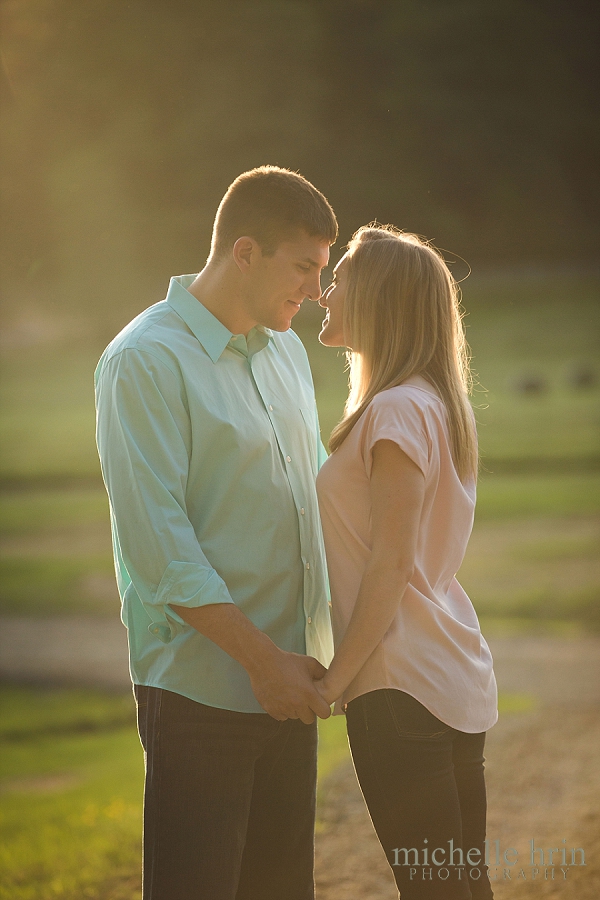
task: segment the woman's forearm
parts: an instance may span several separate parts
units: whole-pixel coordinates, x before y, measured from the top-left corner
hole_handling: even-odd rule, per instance
[[[328,703],[339,698],[358,673],[390,627],[414,570],[418,532],[424,493],[424,476],[418,466],[392,441],[382,439],[373,447],[373,462],[370,481],[371,507],[371,555],[362,578],[358,595],[347,630],[337,650],[329,671],[318,687]]]
[[[390,566],[387,561],[371,561],[364,574],[359,593],[348,628],[327,673],[319,684],[319,688],[327,702],[332,703],[340,697],[356,676],[389,629],[413,572],[407,567]]]

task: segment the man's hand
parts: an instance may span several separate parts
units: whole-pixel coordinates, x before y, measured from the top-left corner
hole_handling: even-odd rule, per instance
[[[314,686],[314,680],[322,678],[327,670],[314,658],[280,650],[274,646],[268,659],[263,658],[258,666],[248,669],[253,691],[258,702],[269,715],[280,721],[290,718],[298,718],[306,724],[312,723],[316,715],[324,719],[331,715],[330,707]]]
[[[328,718],[331,713],[330,707],[315,688],[313,681],[322,678],[327,670],[314,658],[281,650],[243,614],[234,603],[224,603],[190,608],[173,604],[173,609],[189,624],[215,643],[242,665],[248,673],[255,697],[266,712],[279,721],[289,718],[298,718],[307,724],[313,723],[315,714],[322,718]]]

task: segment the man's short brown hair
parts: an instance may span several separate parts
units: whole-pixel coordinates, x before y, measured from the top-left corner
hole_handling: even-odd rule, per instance
[[[243,173],[235,179],[228,189],[219,206],[214,223],[211,248],[211,258],[220,259],[230,253],[237,239],[246,235],[257,241],[264,255],[272,255],[282,241],[292,238],[298,230],[303,230],[312,237],[319,237],[331,245],[337,240],[338,226],[334,212],[324,195],[302,176],[289,170],[273,166],[262,166]]]

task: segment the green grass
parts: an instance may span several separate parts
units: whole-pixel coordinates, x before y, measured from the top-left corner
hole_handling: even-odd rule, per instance
[[[108,602],[103,590],[101,596],[96,595],[95,587],[98,582],[103,586],[114,581],[114,566],[111,556],[66,558],[62,557],[12,557],[0,559],[0,611],[5,614],[24,615],[41,615],[65,613],[115,613],[119,610],[117,604]],[[117,601],[113,591],[112,600]]]
[[[2,438],[0,457],[0,473],[3,477],[78,476],[99,475],[99,470],[94,433],[93,373],[99,354],[98,348],[80,345],[73,347],[33,347],[11,352],[4,359],[0,384],[0,431]]]
[[[464,286],[468,333],[479,379],[488,392],[474,395],[484,460],[474,534],[460,577],[485,622],[501,630],[599,628],[600,584],[597,557],[597,516],[600,505],[600,479],[589,466],[599,452],[599,388],[577,392],[568,385],[573,365],[594,362],[598,328],[598,280],[585,276],[519,272],[472,277]],[[9,900],[136,900],[139,896],[142,773],[142,753],[133,723],[133,697],[92,692],[7,688],[0,691],[1,824],[4,843],[0,855],[0,897]],[[5,356],[0,391],[0,479],[29,490],[6,490],[0,498],[2,610],[13,613],[101,612],[117,616],[105,491],[76,479],[99,477],[94,439],[92,373],[101,348],[47,346],[13,351]],[[316,344],[318,311],[313,305],[297,323],[311,356],[324,438],[339,419],[347,391],[344,354]],[[334,717],[320,724],[320,784],[348,755],[344,717]],[[514,391],[515,380],[529,371],[544,376],[549,387],[545,395],[529,397]],[[530,711],[534,700],[525,694],[500,697],[502,714]],[[76,478],[70,489],[48,488],[55,480]]]
[[[488,474],[484,473],[479,477],[476,516],[476,524],[486,521],[520,519],[529,517],[586,515],[600,512],[600,475],[593,473],[570,474],[565,473],[534,475]]]
[[[135,900],[139,895],[143,769],[142,752],[134,725],[134,703],[131,695],[107,694],[95,691],[47,690],[13,687],[0,688],[1,729],[0,734],[0,789],[2,793],[0,869],[0,897],[12,900],[79,900],[83,898]],[[319,723],[319,773],[320,783],[349,755],[344,717],[335,717]]]
[[[500,715],[532,712],[536,707],[537,703],[536,698],[529,694],[521,693],[500,693],[498,699],[498,709]]]
[[[2,796],[0,819],[0,898],[8,900],[140,900],[143,757],[135,726],[133,696],[89,691],[0,687],[0,710],[4,724],[0,736],[0,789]],[[319,775],[321,790],[328,775],[349,757],[344,716],[338,716],[319,722]],[[500,713],[522,714],[534,708],[535,702],[529,695],[500,696]]]
[[[319,730],[319,747],[318,764],[319,782],[321,783],[343,762],[349,758],[349,750],[346,732],[346,720],[344,715],[337,715],[325,720],[319,720],[318,724]]]
[[[2,555],[0,559],[0,612],[7,614],[30,615],[65,613],[118,614],[119,604],[115,583],[108,519],[107,495],[102,487],[69,490],[13,491],[0,496],[0,535],[2,539]]]
[[[104,691],[85,689],[33,689],[21,686],[5,686],[0,689],[0,740],[9,741],[28,739],[53,733],[85,732],[133,725],[135,721],[135,709],[132,694],[108,694]]]
[[[464,321],[472,353],[476,384],[473,400],[479,425],[480,446],[485,459],[517,463],[522,460],[556,459],[585,460],[600,457],[600,367],[596,361],[600,334],[600,279],[592,274],[516,270],[473,275],[463,283],[463,300],[467,313]],[[347,392],[347,377],[344,373],[345,358],[342,351],[320,347],[315,339],[322,311],[311,305],[297,317],[295,327],[305,342],[314,372],[323,433],[325,438],[339,418]],[[597,386],[587,390],[575,390],[570,383],[574,367],[590,365],[598,378]],[[547,392],[529,397],[516,390],[515,384],[526,374],[539,375],[547,381]]]
[[[568,515],[600,512],[600,474],[592,473],[493,474],[483,471],[479,476],[477,518],[483,520],[545,515]],[[108,521],[108,503],[104,487],[94,488],[12,492],[0,496],[0,536],[5,538],[24,537],[35,539],[65,529],[81,530],[88,526],[105,525]],[[106,548],[107,529],[102,547]]]
[[[132,727],[99,734],[68,736],[63,738],[39,737],[23,745],[3,745],[4,792],[1,816],[3,840],[0,858],[2,897],[12,900],[54,900],[58,898],[108,898],[110,884],[138,882],[141,827],[142,757],[136,732]],[[133,889],[124,894],[128,899],[141,895]]]
[[[91,523],[106,522],[108,515],[108,501],[106,493],[101,487],[67,490],[53,490],[6,493],[0,498],[0,536],[26,535],[52,531],[65,526],[84,526]]]
[[[471,546],[473,553],[485,562],[484,572],[473,589],[473,597],[481,613],[504,616],[521,608],[521,615],[533,607],[579,620],[595,608],[594,590],[585,579],[580,591],[581,576],[577,575],[568,590],[561,588],[562,600],[550,598],[550,590],[539,591],[550,561],[576,554],[579,538],[572,538],[573,518],[597,514],[600,510],[600,477],[594,473],[526,475],[494,475],[482,473],[479,483],[476,522]],[[94,489],[16,492],[4,495],[0,501],[0,530],[4,539],[4,552],[0,562],[0,610],[12,614],[43,614],[72,612],[116,615],[118,610],[111,555],[106,496],[103,487]],[[477,542],[486,528],[504,524],[511,530],[518,521],[527,530],[527,520],[536,521],[541,517],[565,520],[554,527],[559,532],[537,546],[521,536],[517,556],[508,555],[500,548],[496,529],[488,537],[489,553]],[[534,587],[524,593],[517,585],[494,587],[497,567],[520,571],[520,558],[528,554],[534,564]],[[589,560],[597,556],[595,535],[584,537],[580,548]],[[481,596],[491,597],[488,609]]]
[[[473,364],[485,393],[477,390],[474,399],[480,424],[480,438],[483,455],[490,459],[597,458],[600,452],[600,387],[578,392],[569,387],[569,373],[574,365],[587,364],[596,366],[600,311],[598,277],[575,273],[548,273],[522,270],[472,276],[463,285],[467,332],[474,356]],[[102,348],[85,341],[74,346],[45,345],[9,351],[4,356],[0,386],[0,478],[24,478],[98,476],[99,470],[94,440],[93,371]],[[314,374],[323,432],[325,439],[340,416],[347,391],[344,352],[322,347],[316,340],[323,311],[314,304],[307,305],[294,323],[309,352]],[[546,377],[549,391],[540,397],[523,396],[514,390],[514,381],[529,371]]]
[[[522,621],[527,625],[553,623],[578,623],[586,630],[600,634],[600,592],[597,584],[586,590],[576,590],[564,593],[553,591],[542,586],[529,591],[516,592],[508,597],[500,596],[485,598],[476,603],[477,612],[484,617],[502,617]]]
[[[483,571],[473,586],[469,575],[465,583],[479,611],[487,615],[530,615],[532,610],[546,611],[544,618],[557,617],[585,622],[594,620],[598,582],[578,570],[568,585],[548,586],[549,563],[579,554],[592,561],[597,555],[595,534],[573,539],[574,522],[600,512],[600,477],[594,473],[529,475],[485,474],[480,477],[476,521],[469,554],[482,560]],[[0,501],[0,528],[5,543],[0,561],[0,611],[6,614],[31,615],[65,613],[118,614],[105,491],[98,489],[14,492],[6,495]],[[508,585],[496,576],[497,569],[521,572],[524,553],[530,560],[526,591],[517,579]],[[527,536],[541,517],[554,520],[552,535],[537,547]],[[510,532],[519,527],[518,555],[506,549],[498,535]]]
[[[596,515],[546,515],[480,520],[476,525],[458,578],[471,598],[480,616],[487,618],[513,619],[545,625],[560,621],[579,625],[593,631],[600,631],[600,562],[598,552],[600,541],[600,523]]]
[[[491,390],[481,402],[482,408],[475,409],[483,464],[489,459],[492,470],[496,460],[517,463],[521,460],[572,460],[583,461],[600,456],[600,391],[596,390],[577,393],[561,387],[540,397],[523,396],[507,388]]]
[[[600,456],[600,380],[593,389],[575,390],[569,382],[574,367],[590,365],[598,377],[597,349],[600,335],[600,285],[597,276],[525,270],[472,276],[464,284],[465,326],[473,354],[473,367],[480,383],[473,397],[479,423],[480,444],[483,456],[497,459],[544,458],[583,458]],[[541,376],[547,383],[547,393],[531,396],[523,395],[514,388],[517,381],[528,373]]]
[[[0,852],[0,897],[10,900],[43,900],[91,898],[133,900],[139,896],[139,873],[143,761],[134,721],[133,696],[110,695],[94,691],[59,691],[4,687],[0,692],[2,723],[0,769],[2,848]]]

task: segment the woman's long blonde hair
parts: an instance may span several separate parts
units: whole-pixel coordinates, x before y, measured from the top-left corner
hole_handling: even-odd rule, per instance
[[[344,330],[349,349],[350,390],[343,417],[331,434],[330,447],[332,453],[340,446],[376,394],[387,389],[401,384],[412,376],[421,375],[435,387],[446,407],[453,459],[462,482],[476,475],[478,464],[476,432],[468,397],[471,387],[468,350],[462,325],[457,285],[440,254],[416,235],[402,232],[392,226],[375,225],[362,226],[354,235],[348,246],[347,287],[344,308]]]

